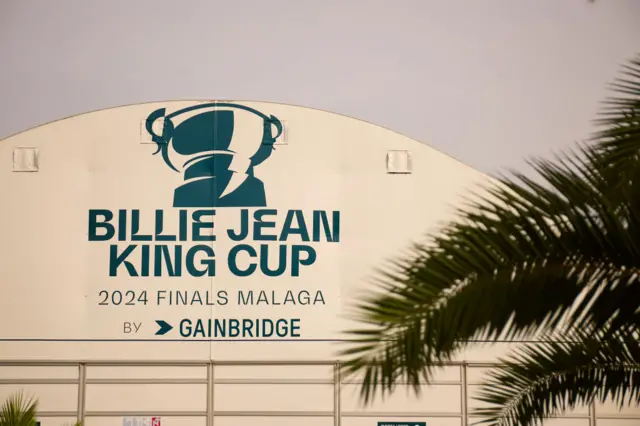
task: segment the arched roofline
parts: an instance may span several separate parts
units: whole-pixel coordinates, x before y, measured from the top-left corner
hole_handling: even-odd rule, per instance
[[[278,105],[315,111],[334,115],[363,123],[390,132],[408,139],[426,147],[454,161],[487,177],[491,176],[474,168],[463,161],[432,146],[426,143],[411,137],[403,133],[387,127],[359,118],[340,113],[319,108],[302,105],[271,101],[255,100],[222,99],[188,98],[183,98],[181,99],[168,99],[117,105],[109,107],[90,110],[45,122],[17,132],[0,139],[0,143],[9,139],[20,135],[46,126],[86,115],[130,107],[162,103],[191,102],[209,102],[232,103],[254,103]]]

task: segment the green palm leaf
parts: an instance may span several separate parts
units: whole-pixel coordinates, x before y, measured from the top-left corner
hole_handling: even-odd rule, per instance
[[[492,426],[530,426],[544,419],[591,403],[596,400],[603,402],[610,400],[618,401],[619,406],[640,404],[640,346],[637,329],[620,331],[608,335],[602,331],[576,332],[572,334],[572,341],[562,342],[547,340],[540,344],[515,351],[489,374],[489,378],[485,381],[477,399],[487,406],[476,410],[473,414],[482,416],[483,420],[477,423],[486,423]]]
[[[38,402],[32,398],[25,398],[22,392],[18,392],[7,399],[2,406],[0,413],[0,426],[36,426],[37,410]]]
[[[640,95],[640,61],[633,61],[626,70],[637,82],[627,81],[617,89],[626,97],[612,100],[607,131],[600,132],[594,145],[583,147],[553,160],[533,160],[532,166],[542,179],[542,184],[516,172],[513,179],[501,178],[497,185],[486,188],[486,195],[469,202],[457,212],[457,217],[425,243],[416,244],[406,257],[379,271],[378,291],[361,298],[355,309],[355,318],[363,327],[348,331],[352,338],[341,354],[345,358],[344,375],[363,373],[362,397],[367,403],[378,391],[391,392],[399,380],[407,381],[418,392],[421,382],[429,381],[434,369],[444,361],[452,359],[469,341],[532,338],[565,334],[572,329],[624,330],[640,325],[638,272],[640,268],[640,165],[638,130]]]
[[[626,197],[631,213],[621,219],[622,213],[615,211],[597,184],[601,178],[595,170],[585,166],[540,161],[534,166],[553,188],[544,188],[523,177],[520,184],[503,180],[503,187],[489,189],[496,201],[484,200],[461,212],[461,219],[449,225],[431,245],[416,246],[412,260],[398,263],[394,271],[383,271],[382,294],[364,298],[356,307],[357,319],[369,327],[365,330],[354,330],[350,348],[341,355],[356,356],[345,363],[345,374],[364,369],[372,370],[370,376],[380,378],[383,387],[401,377],[417,387],[433,365],[449,359],[469,340],[530,338],[541,332],[553,330],[564,325],[578,326],[591,323],[604,324],[613,319],[621,324],[637,323],[640,318],[636,302],[640,296],[635,273],[640,265],[640,219],[637,198]],[[366,381],[363,395],[367,401],[377,386]],[[586,149],[582,153],[588,157],[593,153]],[[616,281],[621,285],[608,286]]]
[[[622,76],[616,79],[612,85],[613,90],[616,95],[606,99],[599,117],[595,123],[603,128],[595,134],[592,140],[601,157],[601,163],[609,168],[613,172],[622,170],[627,171],[633,169],[633,162],[637,160],[640,149],[640,55],[637,55],[634,59],[623,65],[621,72]]]

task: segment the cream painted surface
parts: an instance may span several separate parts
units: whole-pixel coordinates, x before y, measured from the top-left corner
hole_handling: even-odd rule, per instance
[[[638,422],[637,418],[619,419],[603,418],[605,419],[599,419],[598,421],[598,425],[607,426],[635,426],[639,423]]]
[[[79,372],[77,367],[62,367],[58,366],[54,367],[46,366],[0,366],[0,380],[31,379],[43,379],[47,380],[52,379],[68,380],[72,381],[78,379]]]
[[[148,366],[141,368],[138,366],[120,366],[116,367],[110,366],[93,366],[85,371],[87,380],[98,379],[187,379],[199,379],[206,380],[207,376],[206,366],[172,366],[168,367]]]
[[[206,384],[121,384],[89,384],[86,391],[87,397],[86,411],[206,411]]]
[[[421,386],[420,393],[420,397],[416,397],[412,390],[407,386],[398,386],[396,390],[383,401],[378,401],[374,406],[364,406],[359,397],[359,386],[355,385],[342,385],[342,409],[347,412],[379,412],[403,414],[432,412],[433,413],[460,414],[461,410],[461,406],[460,402],[461,396],[459,385],[449,385]]]
[[[342,420],[342,425],[347,426],[362,426],[377,425],[377,422],[382,421],[394,422],[411,421],[422,421],[427,423],[427,425],[456,426],[461,426],[461,420],[452,418],[442,417],[402,417],[401,419],[391,416],[389,417],[376,418],[364,417],[347,417]]]
[[[216,424],[255,424],[247,419],[260,419],[265,425],[295,422],[333,422],[335,388],[327,366],[284,365],[273,366],[237,365],[219,365],[214,367],[212,402]],[[116,420],[121,424],[122,417],[138,415],[160,416],[164,425],[204,426],[207,409],[207,375],[202,366],[109,366],[88,364],[85,371],[85,396],[84,411],[87,425],[112,426]],[[358,396],[358,382],[352,379],[343,381],[340,391],[340,410],[343,424],[369,424],[373,421],[425,421],[429,424],[461,425],[462,406],[459,367],[445,367],[430,386],[423,386],[418,397],[406,386],[399,385],[394,393],[383,401],[378,399],[373,405],[364,406]],[[78,380],[71,367],[38,367],[12,367],[13,371],[1,369],[0,399],[19,389],[40,398],[43,426],[68,424],[69,415],[60,417],[60,413],[74,413],[77,407],[78,386],[70,383]],[[613,426],[627,426],[639,420],[637,410],[623,410],[596,404],[597,423]],[[469,413],[482,406],[474,398],[477,394],[479,380],[486,370],[480,367],[468,367],[467,372],[467,406]],[[556,419],[552,419],[544,425],[577,426],[589,424],[589,413],[586,407],[580,407]],[[61,380],[65,383],[37,384],[39,380]],[[26,380],[30,383],[7,384],[12,380]],[[281,414],[268,416],[259,413],[277,412]]]
[[[283,365],[273,365],[268,367],[256,365],[223,365],[215,367],[215,380],[317,380],[333,382],[334,367],[329,365]]]
[[[300,317],[302,339],[336,339],[347,325],[343,307],[352,303],[355,292],[365,288],[374,268],[447,219],[459,196],[487,177],[415,141],[388,130],[339,115],[309,109],[266,103],[244,103],[266,114],[278,117],[288,127],[286,144],[277,146],[272,156],[256,168],[256,174],[265,184],[269,207],[283,212],[288,209],[341,211],[340,243],[316,243],[317,259],[314,265],[302,268],[300,276],[267,277],[256,275],[245,278],[233,276],[223,262],[231,243],[221,231],[238,223],[238,209],[217,209],[215,219],[216,276],[212,278],[174,277],[146,278],[108,277],[108,242],[87,242],[88,209],[141,209],[141,232],[151,232],[154,209],[165,209],[167,232],[177,232],[177,213],[171,218],[173,189],[182,183],[182,175],[169,169],[159,155],[153,156],[156,146],[143,139],[141,123],[151,111],[166,106],[169,112],[193,104],[188,102],[169,102],[129,106],[85,114],[41,126],[0,142],[0,156],[6,166],[0,169],[0,196],[8,202],[0,222],[3,279],[10,284],[0,306],[7,318],[26,305],[36,314],[3,330],[4,339],[90,339],[171,338],[171,335],[154,337],[156,319],[163,319],[175,326],[181,318],[237,317],[242,318]],[[284,343],[222,342],[204,343],[192,342],[181,344],[147,343],[49,343],[3,342],[5,357],[21,359],[26,357],[67,358],[70,348],[78,359],[114,358],[119,359],[301,359],[332,359],[336,348],[324,342]],[[100,290],[147,290],[150,302],[156,289],[204,290],[229,292],[228,306],[98,306]],[[285,297],[282,289],[322,291],[326,306],[240,306],[234,301],[237,289],[275,291],[278,299]],[[33,173],[16,173],[11,170],[12,151],[17,147],[38,147],[40,171]],[[414,172],[410,175],[386,174],[386,153],[391,150],[411,150]],[[134,337],[122,334],[124,321],[142,322],[142,329]]]
[[[42,416],[38,418],[42,425],[53,426],[67,426],[74,425],[77,420],[75,417],[56,417]],[[121,422],[117,425],[121,426]]]
[[[461,379],[460,368],[459,366],[443,366],[435,370],[432,379],[432,383],[443,384],[460,383]],[[358,374],[347,378],[343,378],[343,383],[361,383],[363,378],[363,374]]]
[[[481,408],[485,408],[489,405],[475,399],[480,393],[481,387],[478,385],[468,385],[468,406],[470,410],[473,410]],[[573,410],[569,410],[558,417],[572,417],[579,416],[588,417],[589,413],[589,407],[584,406],[580,406]],[[603,414],[599,409],[598,411],[599,414]]]
[[[214,404],[216,410],[237,412],[250,411],[322,411],[331,412],[333,405],[333,386],[328,384],[248,384],[221,384],[216,387],[217,391],[214,395]]]
[[[333,418],[301,417],[254,417],[250,418],[234,417],[220,417],[216,419],[216,424],[219,426],[244,426],[249,424],[260,425],[295,426],[303,425],[307,426],[329,426],[333,425]]]
[[[175,232],[178,227],[172,204],[173,190],[183,182],[183,176],[169,169],[141,131],[141,122],[155,109],[166,106],[170,112],[196,103],[188,102],[164,102],[129,106],[80,115],[29,130],[0,142],[0,199],[4,200],[0,216],[0,268],[3,284],[0,305],[0,351],[2,360],[88,360],[82,385],[78,366],[0,366],[0,399],[20,387],[40,398],[44,426],[71,422],[69,412],[76,413],[83,387],[86,426],[121,426],[123,415],[161,415],[163,426],[205,426],[208,397],[218,426],[285,425],[326,426],[334,424],[334,365],[248,365],[242,361],[335,361],[341,331],[350,326],[344,314],[360,292],[367,291],[374,269],[449,219],[460,198],[489,180],[486,176],[424,145],[388,130],[343,116],[310,109],[266,103],[243,103],[282,120],[286,128],[286,143],[277,145],[272,156],[256,168],[256,174],[265,184],[268,208],[278,209],[281,224],[282,212],[289,209],[341,211],[340,243],[313,243],[318,255],[315,264],[302,268],[300,276],[238,278],[230,273],[224,260],[232,244],[222,232],[238,222],[238,209],[216,209],[215,228],[216,277],[112,278],[108,276],[108,242],[88,242],[87,234],[88,209],[141,209],[143,232],[152,232],[152,211],[163,208],[167,216],[165,232]],[[366,408],[359,403],[357,380],[344,381],[340,387],[340,409],[342,426],[376,425],[378,421],[427,421],[427,425],[460,426],[463,409],[463,390],[460,366],[449,366],[436,373],[434,385],[425,386],[419,399],[401,385],[391,397]],[[301,319],[301,338],[312,341],[194,341],[178,336],[180,318],[211,318],[223,317],[256,318],[296,317]],[[150,302],[158,289],[228,291],[230,305],[214,306],[99,306],[99,290],[147,290]],[[326,306],[238,306],[232,299],[239,288],[274,291],[282,297],[282,289],[322,290]],[[92,365],[97,360],[235,361],[240,365],[215,365],[210,378],[206,366]],[[12,172],[13,150],[17,147],[38,147],[40,171],[32,173]],[[514,345],[500,344],[471,347],[457,358],[468,362],[494,362]],[[414,173],[407,175],[386,174],[387,150],[410,150]],[[588,426],[588,410],[584,408],[544,424],[555,426]],[[468,368],[468,408],[478,406],[472,398],[482,377],[480,368]],[[155,336],[157,318],[171,323],[175,328],[165,336]],[[598,426],[629,426],[637,420],[598,419]],[[136,335],[123,333],[123,322],[143,322]],[[598,406],[596,413],[619,415],[611,406]],[[626,410],[624,414],[640,416],[639,410]],[[267,411],[278,411],[277,415],[265,416]],[[214,393],[207,393],[208,380]],[[144,343],[133,339],[154,339]]]
[[[53,411],[74,412],[77,407],[77,385],[67,384],[41,384],[37,385],[29,384],[0,384],[0,401],[5,401],[9,396],[21,391],[27,396],[36,396],[39,400],[39,409],[45,412]]]
[[[161,420],[161,426],[205,426],[206,422],[204,417],[163,417]],[[123,422],[122,417],[89,417],[86,422],[86,426],[122,426]],[[50,425],[54,426],[57,423],[44,423],[43,420],[42,426]]]

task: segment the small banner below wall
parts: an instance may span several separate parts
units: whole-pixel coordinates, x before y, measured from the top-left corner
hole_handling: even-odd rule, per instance
[[[379,422],[378,421],[377,426],[426,426],[426,422],[400,422],[382,421],[384,422]]]
[[[123,417],[123,421],[122,426],[161,426],[161,417]]]

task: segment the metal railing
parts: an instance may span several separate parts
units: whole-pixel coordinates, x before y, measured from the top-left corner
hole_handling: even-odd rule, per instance
[[[67,385],[72,384],[77,386],[77,407],[75,411],[44,411],[39,413],[40,417],[76,417],[78,422],[82,422],[91,417],[202,417],[206,419],[206,426],[213,426],[217,417],[332,417],[334,426],[341,426],[341,419],[345,417],[412,418],[460,418],[462,426],[467,426],[469,419],[474,417],[468,410],[469,388],[468,372],[475,368],[486,368],[496,364],[485,363],[453,362],[442,365],[446,367],[457,367],[459,371],[458,380],[439,380],[429,384],[437,386],[460,386],[460,406],[458,412],[399,412],[343,411],[341,407],[342,397],[341,389],[345,385],[362,383],[357,380],[346,380],[341,377],[341,367],[339,362],[333,361],[142,361],[106,360],[104,361],[0,361],[0,367],[74,367],[78,369],[77,378],[48,378],[0,379],[0,385]],[[87,411],[87,385],[155,385],[159,384],[188,385],[206,385],[206,409],[202,411],[193,410],[173,411]],[[232,411],[216,410],[215,399],[216,386],[225,384],[292,385],[298,384],[313,385],[333,385],[333,410],[307,411],[254,411],[240,410]],[[333,376],[326,379],[283,378],[271,379],[233,379],[215,378],[216,366],[261,366],[266,368],[276,366],[325,366],[333,368]],[[87,378],[87,368],[100,367],[137,367],[202,367],[206,369],[206,377],[199,378]],[[596,426],[597,419],[627,419],[640,420],[640,413],[634,414],[597,415],[595,404],[591,404],[585,414],[569,414],[561,417],[568,419],[589,419],[589,426]]]

